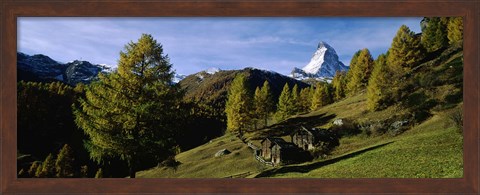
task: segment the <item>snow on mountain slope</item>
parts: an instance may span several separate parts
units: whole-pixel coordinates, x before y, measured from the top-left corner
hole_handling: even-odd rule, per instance
[[[177,83],[184,79],[186,76],[187,78],[187,75],[179,74],[175,74],[172,81],[173,83]]]
[[[95,79],[100,71],[106,73],[112,71],[111,66],[105,65],[98,65],[85,61],[81,61],[75,60],[64,64],[54,60],[47,56],[40,54],[38,54],[31,56],[17,51],[17,64],[18,78],[19,80],[34,81],[61,81],[68,84],[75,85],[80,82],[84,83],[88,83]]]
[[[203,80],[206,76],[213,75],[218,72],[222,71],[222,70],[216,67],[211,67],[203,71],[196,73],[196,76],[201,80]]]
[[[209,74],[214,74],[222,70],[216,67],[211,67],[209,68],[205,71],[205,72]]]
[[[338,71],[347,71],[348,67],[344,65],[340,60],[339,62],[338,56],[334,48],[329,45],[325,42],[321,41],[318,45],[317,49],[313,55],[309,63],[301,69],[295,67],[292,71],[290,76],[299,80],[310,78],[320,79],[329,78],[333,78],[337,70]]]

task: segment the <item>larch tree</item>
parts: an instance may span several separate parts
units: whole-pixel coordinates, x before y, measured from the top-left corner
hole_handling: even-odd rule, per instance
[[[292,92],[291,99],[292,108],[293,113],[296,113],[300,112],[299,106],[300,108],[300,92],[297,84],[296,83],[292,89],[291,94]]]
[[[352,93],[351,94],[348,88],[347,85],[350,81],[353,76],[352,72],[351,70],[356,66],[358,59],[359,54],[360,56],[361,50],[358,50],[358,51],[353,54],[355,55],[353,55],[349,65],[349,69],[346,74],[345,81],[346,82],[345,89],[345,95],[351,95]]]
[[[43,174],[43,163],[41,163],[37,168],[35,172],[35,177],[39,178],[44,177],[45,177]]]
[[[117,71],[105,75],[99,74],[99,81],[87,86],[85,98],[80,99],[80,108],[75,110],[75,120],[77,124],[89,138],[86,145],[92,159],[100,163],[113,158],[120,158],[128,163],[130,178],[134,178],[141,159],[148,159],[160,162],[171,155],[174,144],[174,134],[178,123],[177,118],[178,106],[182,96],[178,85],[173,84],[172,80],[174,73],[171,69],[172,66],[167,55],[164,55],[162,45],[155,40],[151,35],[142,34],[138,41],[126,44],[124,50],[120,52]]]
[[[286,82],[281,93],[279,97],[279,100],[277,106],[277,111],[275,115],[277,120],[277,121],[281,121],[294,114],[294,106],[292,102],[292,94],[288,84]]]
[[[228,93],[228,98],[226,104],[225,111],[227,118],[227,129],[241,138],[243,137],[243,133],[246,129],[250,123],[252,118],[251,113],[253,102],[251,94],[248,89],[247,77],[243,74],[238,74],[235,78],[232,83]]]
[[[333,93],[334,100],[339,100],[345,97],[346,86],[347,82],[346,77],[347,73],[344,71],[337,71],[335,75],[332,80],[332,84],[334,91],[334,95]]]
[[[447,25],[447,36],[450,44],[463,41],[463,18],[461,17],[451,17]]]
[[[271,113],[272,113],[273,109],[273,97],[268,81],[265,81],[262,87],[256,89],[254,99],[255,109],[258,116],[257,118],[265,120],[264,121],[264,126],[268,126],[268,118]]]
[[[46,158],[43,163],[42,166],[42,170],[40,176],[41,177],[55,177],[55,160],[53,154],[50,153]]]
[[[367,106],[369,110],[373,111],[380,110],[384,108],[388,102],[391,95],[390,93],[391,75],[386,63],[387,55],[381,53],[375,61],[374,69],[370,78],[369,83],[367,89]]]
[[[331,104],[333,101],[333,89],[332,84],[326,83],[324,84],[324,88],[323,90],[325,94],[325,96],[323,100],[325,106],[326,105]]]
[[[388,51],[387,60],[387,64],[390,75],[389,81],[391,81],[390,88],[391,93],[391,97],[393,101],[399,101],[403,98],[404,94],[404,90],[409,84],[407,77],[412,74],[412,69],[415,67],[424,59],[426,51],[425,50],[420,42],[421,37],[417,35],[413,32],[406,26],[402,25],[398,31],[392,42],[391,46]]]
[[[424,47],[428,52],[432,52],[447,46],[448,44],[447,30],[448,18],[444,17],[426,17],[422,20],[421,24],[422,30],[421,42]]]
[[[420,42],[421,38],[408,28],[406,25],[402,25],[397,32],[397,33],[393,40],[388,52],[389,52],[387,59],[387,64],[391,67],[393,71],[398,72],[405,73],[409,73],[413,67],[419,63],[423,59],[425,55],[425,50]]]
[[[29,178],[30,177],[34,177],[36,176],[36,172],[39,167],[41,166],[41,162],[39,161],[34,161],[30,167],[28,171]]]
[[[54,164],[57,172],[56,176],[61,178],[68,177],[73,177],[74,173],[74,157],[72,149],[68,144],[65,144],[60,151]]]
[[[311,95],[312,88],[310,87],[306,87],[308,88],[303,88],[300,92],[300,97],[299,101],[300,107],[300,112],[306,112],[310,110],[311,101],[312,99],[312,93]]]
[[[315,90],[312,97],[311,104],[311,108],[310,106],[311,111],[314,111],[326,105],[331,103],[332,99],[331,98],[331,91],[329,86],[325,83],[317,83]]]
[[[353,65],[349,71],[350,77],[349,81],[347,84],[348,91],[350,95],[352,95],[358,92],[366,87],[368,83],[368,80],[373,69],[373,65],[374,65],[372,56],[371,55],[369,50],[365,48],[359,51],[358,55],[355,60],[355,64]]]
[[[257,124],[259,119],[263,118],[263,109],[262,105],[263,101],[263,97],[261,95],[261,89],[260,87],[256,87],[253,100],[254,107],[252,115],[252,120],[254,120],[254,126],[256,131],[257,129]]]

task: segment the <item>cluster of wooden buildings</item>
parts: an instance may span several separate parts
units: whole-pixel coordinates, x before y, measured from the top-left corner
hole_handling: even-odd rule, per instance
[[[275,137],[268,137],[262,140],[261,143],[260,156],[267,161],[271,161],[274,165],[283,164],[287,164],[309,160],[312,158],[308,151],[314,149],[317,144],[321,139],[320,138],[324,135],[324,131],[315,128],[309,129],[302,127],[291,135],[291,142],[288,142],[281,138]]]

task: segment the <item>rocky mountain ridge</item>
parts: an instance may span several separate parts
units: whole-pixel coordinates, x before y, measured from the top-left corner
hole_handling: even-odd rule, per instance
[[[312,78],[320,80],[326,79],[330,79],[334,77],[337,71],[347,71],[349,67],[344,65],[340,60],[334,48],[322,40],[318,45],[316,50],[311,59],[309,63],[301,69],[296,67],[294,68],[289,76],[298,80],[302,80]]]
[[[105,65],[93,64],[87,61],[76,60],[68,63],[63,63],[56,61],[45,55],[39,54],[33,55],[31,56],[17,51],[17,80],[46,82],[55,81],[59,81],[71,85],[75,85],[79,83],[89,83],[97,78],[98,73],[103,72],[109,72],[113,70],[110,67]]]

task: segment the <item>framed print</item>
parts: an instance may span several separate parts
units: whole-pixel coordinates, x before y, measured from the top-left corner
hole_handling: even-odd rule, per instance
[[[5,1],[1,3],[1,152],[1,189],[3,194],[30,193],[313,193],[445,193],[475,194],[479,192],[478,76],[479,72],[478,1],[406,1],[402,2],[352,1],[331,2],[303,1],[78,1]]]

